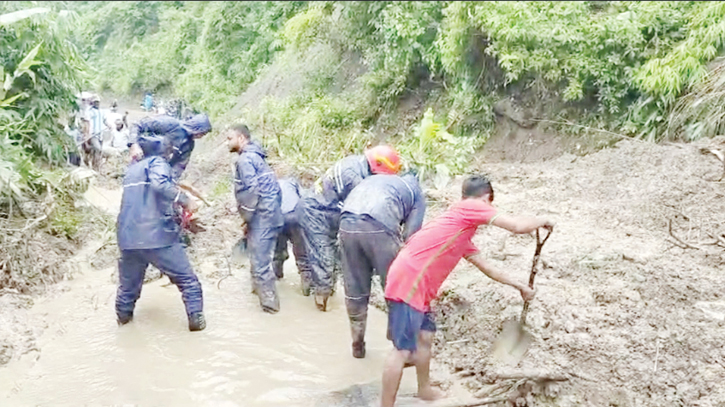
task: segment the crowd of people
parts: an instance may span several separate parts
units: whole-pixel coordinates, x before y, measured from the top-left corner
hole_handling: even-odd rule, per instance
[[[65,132],[72,140],[74,148],[68,152],[68,160],[71,164],[79,166],[84,163],[95,170],[100,172],[108,157],[121,155],[126,151],[129,137],[128,112],[121,114],[118,110],[118,105],[116,101],[111,104],[109,109],[101,109],[100,104],[100,96],[84,92],[77,96],[79,109],[71,115],[67,123],[63,123]]]
[[[263,311],[272,314],[279,312],[281,305],[275,282],[284,277],[283,268],[290,244],[300,276],[300,294],[313,297],[319,311],[326,311],[328,300],[335,290],[338,268],[342,271],[345,300],[351,333],[352,357],[362,358],[366,356],[365,337],[368,306],[374,274],[379,276],[388,306],[388,338],[395,347],[386,360],[383,378],[382,407],[393,407],[404,366],[415,366],[418,378],[418,397],[428,400],[441,396],[431,387],[429,376],[432,340],[436,329],[431,307],[440,287],[459,261],[463,258],[493,280],[517,289],[525,300],[533,299],[534,291],[523,281],[516,281],[484,260],[472,240],[479,226],[495,226],[519,235],[554,226],[548,219],[507,215],[493,207],[494,188],[484,175],[469,175],[463,182],[461,200],[424,224],[426,201],[415,170],[403,168],[400,156],[392,146],[380,145],[366,149],[362,154],[349,156],[336,163],[308,190],[291,178],[278,179],[261,145],[253,139],[247,126],[239,124],[225,131],[230,152],[237,154],[233,191],[243,224],[239,234],[247,237],[252,287]],[[205,329],[202,288],[187,257],[180,236],[179,210],[195,213],[199,207],[179,183],[194,148],[194,141],[212,130],[208,117],[202,114],[182,121],[166,116],[148,117],[135,124],[128,143],[131,160],[124,179],[122,204],[118,219],[119,275],[116,309],[119,326],[131,322],[147,266],[152,263],[179,288],[186,308],[190,331]],[[89,115],[92,125],[97,116]]]

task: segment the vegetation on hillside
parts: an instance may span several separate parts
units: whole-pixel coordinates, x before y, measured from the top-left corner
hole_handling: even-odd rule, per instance
[[[53,189],[59,189],[60,175],[51,171],[64,162],[73,142],[64,131],[62,120],[74,109],[76,98],[84,80],[85,63],[73,44],[68,41],[68,35],[76,16],[72,13],[59,13],[43,8],[31,8],[0,15],[0,140],[0,207],[7,209],[10,205]]]
[[[563,122],[573,121],[650,140],[672,137],[694,138],[713,135],[717,127],[700,125],[701,113],[682,105],[696,102],[684,96],[722,71],[708,69],[708,63],[721,54],[725,35],[725,4],[716,2],[350,2],[90,2],[66,3],[83,17],[77,39],[86,57],[98,70],[96,86],[120,93],[167,89],[218,118],[228,111],[242,93],[277,65],[288,66],[287,76],[298,75],[303,83],[281,97],[262,97],[246,107],[243,118],[270,135],[266,141],[289,159],[319,161],[319,157],[336,158],[384,135],[395,136],[411,159],[421,123],[401,129],[395,126],[400,101],[425,86],[426,106],[434,108],[434,119],[455,139],[465,138],[463,151],[484,143],[494,122],[493,105],[502,96],[534,90],[552,103],[545,119]],[[357,76],[345,76],[351,59],[362,68]],[[433,156],[413,160],[433,166],[441,163]],[[667,124],[672,113],[677,114],[677,131]],[[711,119],[721,114],[718,104],[712,104]]]

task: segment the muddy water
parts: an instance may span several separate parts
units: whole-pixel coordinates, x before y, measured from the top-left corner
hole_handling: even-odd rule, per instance
[[[37,301],[31,312],[45,320],[48,326],[38,341],[38,350],[0,369],[0,406],[114,405],[277,406],[315,406],[328,393],[358,384],[379,383],[384,358],[391,346],[385,339],[386,314],[371,308],[367,338],[369,356],[361,361],[351,357],[348,323],[342,295],[333,296],[330,312],[323,313],[316,310],[312,300],[301,296],[296,289],[299,278],[292,261],[287,262],[286,278],[279,283],[282,311],[275,316],[261,312],[256,298],[250,294],[249,278],[241,271],[217,284],[217,280],[202,280],[208,329],[197,333],[188,332],[186,318],[178,290],[173,286],[165,286],[166,278],[145,285],[132,323],[120,328],[116,325],[114,312],[115,284],[112,280],[113,268],[94,272],[86,260],[101,244],[87,246],[75,259],[83,271],[72,281],[59,284],[56,294]],[[415,390],[414,370],[407,369],[401,391],[410,393]],[[99,188],[89,193],[89,199],[103,201],[114,194]],[[375,405],[378,401],[372,399],[339,405]],[[118,210],[112,204],[108,211]]]

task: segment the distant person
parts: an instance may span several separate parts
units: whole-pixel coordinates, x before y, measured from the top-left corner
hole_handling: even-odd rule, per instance
[[[120,151],[124,151],[128,150],[129,132],[124,123],[122,118],[117,118],[114,123],[113,136],[112,143],[112,147]]]
[[[479,226],[492,225],[519,234],[528,234],[540,228],[550,228],[554,225],[548,220],[531,217],[515,217],[501,213],[492,206],[494,192],[489,180],[479,174],[467,177],[462,186],[462,200],[452,205],[444,212],[426,224],[407,241],[389,268],[385,291],[388,308],[388,337],[395,347],[386,360],[383,375],[381,407],[393,407],[405,365],[415,365],[418,384],[418,397],[425,400],[433,400],[442,396],[431,387],[429,375],[432,343],[436,329],[430,304],[437,297],[440,287],[459,261],[464,258],[491,279],[519,290],[524,300],[532,300],[535,292],[524,282],[518,282],[485,261],[472,240]]]
[[[244,125],[235,125],[228,131],[227,141],[230,151],[238,153],[234,176],[234,190],[238,210],[245,224],[248,246],[251,253],[250,257],[253,291],[258,297],[263,311],[274,314],[279,311],[280,305],[276,287],[276,278],[273,268],[273,260],[278,238],[284,223],[281,207],[281,191],[276,176],[266,161],[266,154],[258,143],[251,140],[249,129]]]
[[[392,175],[373,175],[362,180],[351,192],[344,203],[339,230],[346,306],[352,335],[352,353],[355,358],[365,358],[365,335],[368,307],[373,276],[378,275],[384,290],[388,268],[400,249],[402,243],[421,228],[426,208],[425,197],[419,185],[417,177],[414,173],[408,173],[402,176]]]
[[[350,192],[364,179],[374,174],[396,174],[400,168],[400,156],[391,146],[380,145],[367,150],[361,155],[348,156],[334,164],[316,183],[317,193],[301,198],[299,220],[302,228],[304,241],[312,275],[313,290],[315,294],[315,303],[319,310],[326,311],[328,299],[333,293],[335,281],[335,274],[339,261],[337,239],[342,205]]]
[[[173,152],[169,162],[172,168],[172,174],[174,179],[178,181],[185,170],[195,146],[195,140],[199,139],[211,131],[212,128],[208,116],[204,114],[199,114],[183,122],[165,115],[160,115],[152,117],[147,117],[135,124],[129,145],[132,160],[138,160],[143,154],[139,147],[135,143],[135,138],[142,134],[149,134],[162,136],[168,139],[173,148]]]
[[[174,219],[174,204],[181,205],[191,212],[196,212],[198,205],[178,188],[171,175],[171,169],[166,159],[170,152],[170,145],[164,137],[143,135],[137,140],[145,158],[129,166],[125,174],[121,207],[117,222],[117,240],[121,255],[119,262],[119,284],[116,300],[116,310],[118,325],[125,325],[133,319],[135,304],[140,296],[146,269],[150,263],[163,272],[180,289],[185,307],[190,331],[199,331],[204,329],[206,325],[203,313],[202,287],[190,264],[185,251],[180,242],[180,227]]]
[[[76,125],[76,115],[72,113],[64,124],[64,131],[71,141],[71,146],[68,152],[68,161],[71,165],[78,166],[82,165],[81,152],[81,146],[83,142],[83,136],[80,129]]]
[[[90,106],[86,114],[86,119],[88,123],[88,132],[85,143],[85,149],[89,154],[93,169],[100,172],[101,171],[103,156],[103,133],[104,127],[110,129],[111,127],[108,123],[104,114],[100,109],[100,98],[95,95],[90,98]]]
[[[144,95],[143,105],[142,105],[145,111],[151,111],[154,105],[154,100],[153,96],[150,92],[146,92],[145,97]]]

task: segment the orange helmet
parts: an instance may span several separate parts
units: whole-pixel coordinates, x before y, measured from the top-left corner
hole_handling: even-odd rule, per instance
[[[379,145],[366,150],[364,154],[369,164],[373,174],[397,174],[401,166],[399,153],[392,147],[385,145]]]

